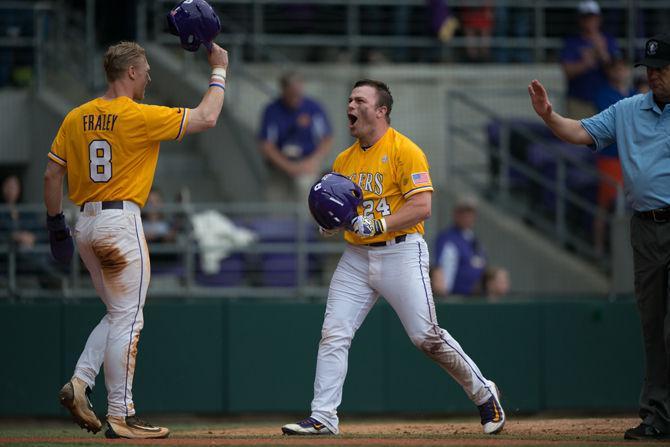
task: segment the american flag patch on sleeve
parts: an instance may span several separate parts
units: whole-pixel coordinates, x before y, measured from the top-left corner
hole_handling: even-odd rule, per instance
[[[417,186],[426,185],[430,184],[430,178],[428,172],[422,172],[418,173],[413,173],[412,176],[412,180],[414,185]]]

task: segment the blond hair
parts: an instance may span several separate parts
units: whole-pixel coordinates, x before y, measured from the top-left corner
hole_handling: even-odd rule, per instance
[[[123,41],[115,45],[110,46],[105,54],[103,62],[104,68],[108,82],[112,82],[118,80],[133,63],[138,63],[141,58],[146,59],[146,52],[140,45],[134,42]]]

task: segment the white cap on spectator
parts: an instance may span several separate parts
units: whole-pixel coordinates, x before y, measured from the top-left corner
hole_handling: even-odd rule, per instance
[[[599,4],[594,0],[587,0],[579,3],[577,10],[578,9],[579,14],[584,15],[600,15],[601,12]]]
[[[476,210],[478,207],[478,201],[476,197],[472,195],[463,195],[465,196],[460,196],[457,200],[455,204],[454,209],[459,210]]]

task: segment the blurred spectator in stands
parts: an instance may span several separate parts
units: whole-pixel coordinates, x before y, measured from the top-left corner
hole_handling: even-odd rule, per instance
[[[462,8],[460,14],[460,20],[464,35],[465,35],[466,55],[468,62],[486,62],[490,61],[490,55],[491,37],[494,26],[494,13],[491,0],[486,0],[484,6]]]
[[[164,203],[160,190],[156,188],[152,188],[150,192],[145,206],[142,211],[142,218],[144,231],[147,242],[173,242],[176,237],[176,233],[170,222],[165,216],[163,211]]]
[[[438,235],[436,246],[436,262],[432,274],[432,288],[435,293],[441,295],[457,294],[462,295],[470,295],[479,291],[482,277],[486,264],[486,259],[482,248],[475,235],[474,230],[477,214],[477,202],[475,198],[467,196],[458,200],[453,211],[453,225]]]
[[[450,41],[461,24],[459,21],[450,9],[446,0],[427,0],[428,4],[428,12],[430,17],[431,27],[432,31],[442,43],[446,43]]]
[[[28,4],[22,7],[16,2],[15,8],[10,5],[0,11],[0,35],[5,41],[5,45],[0,47],[0,87],[7,85],[19,87],[26,87],[31,83],[34,61],[34,51],[32,46],[19,45],[21,39],[25,39],[35,36],[35,15],[32,8]]]
[[[0,240],[8,244],[10,248],[16,255],[16,273],[21,274],[27,274],[36,275],[41,287],[61,287],[61,278],[57,270],[50,261],[48,255],[44,253],[38,253],[34,251],[36,243],[45,243],[43,217],[43,213],[19,211],[19,205],[21,198],[21,183],[18,176],[10,175],[2,181],[2,195],[4,208],[0,211]],[[3,264],[3,277],[7,271]]]
[[[3,238],[15,246],[19,251],[24,252],[32,250],[36,242],[36,235],[32,230],[37,229],[38,223],[37,219],[29,214],[24,213],[20,213],[17,206],[20,200],[21,194],[21,184],[19,178],[15,175],[10,175],[3,180],[2,187],[3,203],[9,208],[3,211],[0,220],[2,226]]]
[[[164,211],[164,203],[161,191],[155,187],[150,192],[145,206],[142,210],[142,223],[146,240],[149,245],[175,243],[177,238],[177,232],[173,224],[173,219],[166,217]],[[167,252],[159,250],[156,246],[152,247],[151,260],[152,271],[155,273],[170,272],[173,267],[181,264],[180,254],[175,251]]]
[[[172,216],[171,222],[177,238],[184,237],[188,235],[192,229],[192,226],[190,222],[190,218],[194,213],[194,209],[191,200],[191,194],[189,186],[182,186],[174,198],[175,204],[179,205],[178,209]]]
[[[566,115],[571,118],[578,119],[594,115],[596,111],[594,103],[596,92],[608,82],[604,69],[619,53],[618,45],[613,37],[601,31],[601,12],[599,4],[594,0],[579,2],[577,11],[579,15],[578,21],[580,34],[566,39],[561,54],[562,67],[568,81],[568,88],[566,102]]]
[[[270,201],[298,201],[305,204],[309,189],[321,170],[323,160],[332,148],[332,131],[327,115],[319,103],[304,95],[304,80],[298,72],[289,72],[280,77],[281,96],[266,106],[263,115],[259,135],[260,149],[267,160],[270,171],[267,186],[266,198]]]
[[[509,273],[506,269],[499,267],[488,267],[485,271],[482,278],[482,295],[491,301],[499,301],[500,298],[508,294],[510,289],[510,280]]]
[[[645,6],[639,4],[643,2],[632,2],[632,5],[636,19],[634,26],[635,28],[635,37],[646,40],[647,36],[652,36],[667,33],[670,20],[670,9],[666,0],[656,0],[652,1],[646,2]],[[644,57],[644,47],[640,47],[637,54],[634,56],[640,57]]]
[[[497,0],[495,3],[495,38],[522,38],[530,40],[531,32],[531,23],[532,7],[510,7],[511,0]],[[532,51],[530,48],[509,48],[503,47],[495,50],[495,61],[501,63],[515,62],[528,63],[533,60]]]
[[[412,8],[409,3],[399,3],[394,5],[367,5],[360,9],[360,16],[365,18],[365,24],[360,31],[364,36],[388,36],[400,41],[411,34]],[[412,50],[404,45],[395,47],[383,46],[362,47],[360,53],[361,62],[371,64],[388,64],[392,62],[408,62],[411,56],[416,56]]]
[[[600,174],[608,178],[600,181],[598,188],[597,202],[599,210],[594,220],[594,247],[599,254],[604,253],[608,242],[608,230],[606,223],[605,214],[612,211],[616,206],[617,190],[616,185],[623,186],[623,176],[621,166],[619,161],[617,145],[615,143],[596,153],[596,165]],[[600,88],[595,95],[595,104],[598,112],[602,111],[620,100],[638,93],[631,87],[632,73],[629,63],[621,58],[615,58],[606,68],[607,83]]]

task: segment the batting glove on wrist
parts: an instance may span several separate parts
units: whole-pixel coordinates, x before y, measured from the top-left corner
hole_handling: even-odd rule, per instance
[[[337,234],[340,230],[340,228],[328,229],[319,226],[319,232],[321,236],[326,237],[331,237]]]
[[[64,215],[62,212],[54,216],[51,216],[47,214],[46,223],[49,234],[50,249],[53,257],[56,261],[67,264],[71,261],[74,250],[74,246],[69,227],[67,225],[65,221]]]
[[[351,223],[353,230],[359,237],[366,238],[372,237],[386,232],[386,223],[384,218],[376,219],[365,216],[358,216],[353,219]]]

